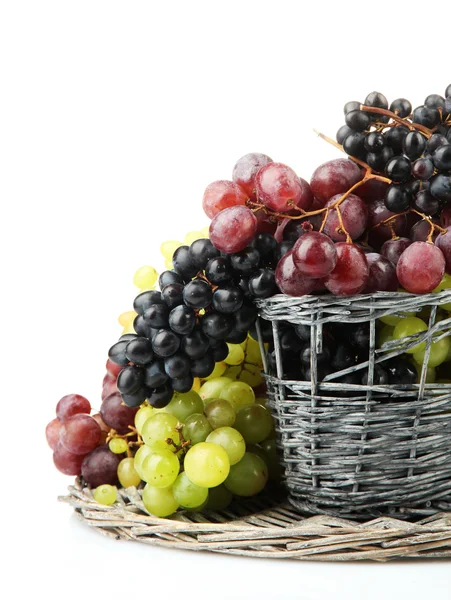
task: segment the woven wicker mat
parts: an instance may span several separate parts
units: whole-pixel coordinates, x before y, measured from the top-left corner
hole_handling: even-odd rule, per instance
[[[135,540],[144,543],[187,550],[208,551],[244,556],[285,559],[324,561],[387,560],[403,558],[451,558],[451,513],[440,513],[414,523],[383,517],[360,523],[349,520],[324,516],[302,517],[285,499],[259,498],[246,501],[219,512],[192,513],[187,511],[178,513],[171,519],[156,518],[148,514],[143,505],[140,491],[135,488],[118,489],[118,502],[111,506],[101,505],[94,501],[90,489],[83,489],[77,480],[74,486],[69,486],[69,495],[58,498],[74,507],[77,515],[81,520],[98,531],[115,539]]]

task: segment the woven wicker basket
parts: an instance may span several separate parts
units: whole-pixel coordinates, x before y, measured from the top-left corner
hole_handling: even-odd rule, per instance
[[[261,317],[272,322],[277,369],[277,377],[267,374],[269,393],[268,405],[272,410],[276,423],[278,447],[285,472],[284,478],[290,503],[304,513],[364,520],[386,514],[401,519],[431,515],[441,511],[451,510],[451,384],[426,384],[427,365],[432,341],[451,334],[451,318],[437,320],[437,310],[440,305],[451,301],[451,289],[436,294],[420,296],[402,293],[380,293],[350,297],[321,296],[289,297],[281,294],[258,302]],[[326,323],[370,323],[369,359],[355,366],[327,376],[322,383],[317,380],[317,354],[322,348],[322,328]],[[283,379],[283,362],[279,336],[280,322],[308,325],[311,329],[311,381],[289,381]],[[420,384],[415,385],[372,385],[375,365],[400,355],[424,340],[426,349]],[[421,311],[425,306],[430,308],[429,328],[424,333],[384,344],[383,348],[376,349],[376,320],[382,316]],[[337,383],[338,378],[357,369],[368,369],[368,385],[348,385]],[[268,373],[267,360],[264,369]],[[262,351],[263,342],[259,332]]]

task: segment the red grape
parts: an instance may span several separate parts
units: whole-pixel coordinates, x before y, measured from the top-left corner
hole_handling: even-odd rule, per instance
[[[61,428],[60,437],[60,442],[68,452],[79,455],[85,455],[98,446],[101,436],[101,430],[99,424],[90,415],[82,414],[76,414],[65,422]]]
[[[450,226],[451,224],[451,207],[446,207],[442,209],[440,216],[441,223],[442,227],[446,228]]]
[[[364,202],[356,195],[350,194],[338,207],[331,210],[328,215],[323,232],[335,241],[345,241],[346,237],[345,233],[339,233],[338,230],[342,231],[338,215],[337,208],[339,208],[342,218],[344,227],[352,239],[357,239],[363,234],[366,228],[368,220],[368,209]],[[331,206],[342,196],[338,194],[330,199],[326,204],[326,208]]]
[[[249,208],[242,206],[233,206],[222,211],[215,216],[211,222],[209,231],[211,241],[216,248],[221,251],[227,253],[235,253],[244,249],[251,241],[256,234],[257,226],[257,219],[254,214]]]
[[[273,235],[277,228],[277,223],[276,219],[269,216],[262,210],[261,210],[253,214],[257,220],[257,228],[256,233],[269,233]]]
[[[221,211],[227,208],[238,205],[244,206],[248,198],[243,190],[235,182],[224,180],[216,181],[208,185],[204,193],[202,206],[208,217],[212,219],[217,214]]]
[[[424,242],[428,241],[428,238],[431,231],[431,227],[427,220],[423,219],[416,223],[412,228],[410,232],[410,239],[415,242]],[[436,240],[438,232],[434,229],[432,237],[432,241]],[[439,220],[434,218],[433,217],[432,222],[439,225]]]
[[[86,483],[93,488],[103,484],[115,485],[118,481],[117,474],[117,468],[122,457],[113,453],[109,450],[108,446],[104,445],[95,449],[86,456],[83,461],[81,467],[81,473]]]
[[[103,400],[109,396],[118,392],[117,383],[117,379],[107,374],[104,379],[103,382],[101,398]],[[121,371],[124,367],[120,367]]]
[[[357,195],[366,203],[370,203],[376,200],[384,199],[387,190],[389,186],[389,184],[385,182],[373,179],[370,179],[358,187]]]
[[[46,438],[49,445],[52,450],[55,450],[59,440],[60,434],[60,430],[62,425],[58,418],[51,420],[46,427]]]
[[[441,250],[433,244],[425,242],[414,242],[403,252],[396,267],[398,279],[403,288],[412,293],[419,294],[430,293],[441,281],[445,271],[445,258]]]
[[[106,365],[107,373],[111,374],[113,377],[117,378],[118,375],[122,368],[122,366],[114,363],[109,359],[108,359],[106,363]]]
[[[369,279],[362,293],[370,293],[378,291],[396,291],[399,286],[398,280],[396,274],[396,267],[386,258],[377,253],[369,253],[365,254],[369,269]]]
[[[313,173],[310,184],[312,192],[320,207],[323,207],[330,198],[338,194],[342,194],[346,192],[356,183],[362,179],[362,171],[355,163],[348,159],[342,158],[329,161],[319,166]]]
[[[54,451],[53,458],[54,463],[57,469],[64,474],[74,476],[80,475],[83,461],[85,457],[84,455],[78,455],[68,452],[61,443],[58,443]]]
[[[340,242],[335,245],[337,253],[337,263],[335,268],[326,278],[324,282],[326,288],[333,294],[346,296],[360,293],[364,288],[367,283],[369,275],[369,270],[366,257],[362,250],[353,244],[344,242]]]
[[[446,266],[446,272],[451,275],[451,226],[446,227],[447,231],[446,233],[440,234],[436,237],[435,244],[441,250],[445,258]]]
[[[310,185],[304,178],[298,177],[299,182],[301,187],[301,202],[305,210],[312,210],[312,206],[315,199],[311,190]],[[299,215],[299,211],[295,209],[287,211],[287,215]]]
[[[116,431],[120,434],[130,433],[129,425],[134,425],[134,418],[138,408],[129,407],[122,403],[122,399],[120,393],[116,393],[103,400],[100,411],[101,417],[105,424]]]
[[[368,222],[367,226],[370,231],[368,240],[370,245],[378,251],[385,241],[392,238],[392,230],[390,226],[386,225],[378,225],[391,217],[395,217],[391,223],[394,231],[396,235],[401,236],[405,235],[407,226],[407,222],[406,215],[397,215],[387,209],[382,199],[373,202],[368,205]]]
[[[407,238],[400,237],[402,238],[397,238],[388,240],[384,243],[380,251],[381,255],[388,259],[392,264],[396,266],[403,251],[412,244],[412,241]]]
[[[232,177],[233,181],[239,185],[242,190],[253,200],[255,199],[255,176],[261,167],[273,161],[267,155],[259,153],[249,153],[239,159],[233,169],[233,173]]]
[[[329,274],[335,267],[337,260],[337,254],[335,246],[330,238],[324,234],[317,232],[309,232],[301,236],[294,245],[292,252],[294,264],[301,274],[307,277],[314,278],[322,278]]]
[[[58,419],[63,423],[76,414],[84,413],[85,414],[89,414],[91,410],[90,402],[83,396],[76,394],[69,394],[60,399],[56,408],[56,414]]]
[[[307,278],[300,274],[295,265],[293,259],[293,255],[292,251],[290,251],[282,257],[277,266],[275,273],[276,284],[283,293],[293,296],[302,296],[310,293],[316,289],[320,282],[317,279]]]
[[[287,212],[293,209],[293,205],[305,210],[309,209],[313,199],[310,188],[301,183],[300,179],[291,168],[281,163],[272,162],[265,165],[258,172],[255,178],[255,187],[258,200],[270,209],[276,212]]]

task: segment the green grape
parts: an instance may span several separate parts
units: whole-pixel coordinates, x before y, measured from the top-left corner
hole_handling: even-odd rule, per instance
[[[227,400],[213,399],[212,401],[207,403],[204,409],[205,414],[209,422],[213,429],[216,429],[220,427],[228,427],[234,424],[236,417],[236,413],[234,408]]]
[[[430,353],[428,361],[428,367],[436,367],[443,363],[446,359],[450,348],[450,337],[446,337],[436,341],[433,338],[430,349]],[[420,365],[422,365],[424,360],[426,349],[415,353],[414,356],[414,360]]]
[[[450,289],[451,287],[451,275],[450,275],[446,273],[445,274],[440,284],[432,291],[435,293],[445,290]],[[447,311],[451,311],[451,301],[450,303],[441,304],[440,307]]]
[[[209,492],[206,508],[210,510],[222,510],[228,507],[233,500],[233,496],[231,492],[226,488],[224,484],[220,484],[220,485],[209,489]]]
[[[232,366],[228,367],[224,374],[224,375],[232,381],[236,381],[236,380],[240,373],[242,369],[241,365],[237,366]]]
[[[195,507],[188,508],[186,507],[182,507],[186,510],[193,513],[202,511],[207,505],[208,501],[208,492],[209,494],[208,488],[201,488],[207,490],[207,497],[205,501],[202,504]]]
[[[142,291],[148,290],[152,289],[155,285],[157,281],[158,277],[158,273],[153,267],[149,266],[143,266],[138,269],[135,273],[133,279],[133,284],[137,287]]]
[[[255,395],[251,386],[243,382],[237,382],[239,381],[230,383],[222,389],[219,397],[230,402],[236,411],[243,406],[254,404],[255,400]]]
[[[109,450],[115,454],[121,454],[127,451],[128,447],[127,441],[125,439],[121,438],[112,438],[109,443]]]
[[[212,431],[212,427],[206,417],[200,413],[196,413],[189,416],[186,420],[182,432],[185,440],[190,440],[192,445],[198,444],[205,441],[207,437]]]
[[[229,427],[220,427],[211,432],[207,438],[206,441],[222,446],[227,453],[229,459],[230,465],[233,465],[240,461],[246,450],[246,444],[243,437],[240,432],[233,428]]]
[[[122,459],[118,466],[118,470],[117,471],[120,484],[125,488],[133,486],[135,487],[138,486],[141,481],[141,478],[137,472],[134,465],[134,458],[130,457]]]
[[[177,446],[180,441],[179,433],[174,429],[178,424],[178,420],[174,415],[162,412],[158,412],[146,420],[142,429],[142,437],[145,444],[152,448],[162,448],[162,443],[165,443],[168,438],[172,439]],[[172,445],[168,444],[165,446],[172,451],[176,451]]]
[[[420,319],[416,317],[409,317],[404,319],[403,319],[396,325],[393,333],[394,339],[402,339],[406,337],[426,331],[427,331],[428,327],[425,322]],[[424,350],[425,346],[425,342],[423,342],[405,351],[409,354],[414,354],[419,351]]]
[[[450,348],[449,348],[447,356],[445,361],[443,362],[447,362],[451,361],[451,342],[450,344]]]
[[[153,452],[145,458],[142,465],[143,479],[150,485],[157,487],[166,487],[172,485],[178,476],[180,469],[180,463],[178,457],[169,450],[162,450],[155,452]]]
[[[144,475],[142,468],[144,460],[153,452],[147,445],[141,445],[135,454],[134,459],[133,457],[134,463],[134,468],[142,480]]]
[[[266,408],[258,404],[252,404],[254,405],[245,406],[238,410],[236,420],[234,426],[243,436],[247,444],[256,444],[261,442],[269,436],[273,429],[273,421],[271,416]]]
[[[223,375],[227,368],[226,362],[222,361],[223,362],[219,362],[215,363],[215,366],[213,372],[208,376],[204,378],[206,382],[207,381],[220,377]]]
[[[155,410],[151,406],[143,405],[139,409],[135,415],[134,421],[135,427],[140,435],[141,435],[144,424],[149,417],[153,416]]]
[[[255,403],[260,405],[266,408],[267,398],[265,397],[259,396],[261,397],[256,397],[255,402]]]
[[[427,370],[425,383],[435,383],[436,381],[436,369],[433,367],[428,367]],[[420,383],[421,377],[422,367],[423,366],[418,364],[415,360],[412,360],[412,362],[415,367],[417,371],[417,383]]]
[[[406,312],[402,313],[397,313],[402,316],[388,315],[382,316],[379,320],[386,325],[388,325],[392,327],[394,327],[401,321],[405,318],[415,316],[416,312]]]
[[[165,407],[167,412],[175,416],[179,422],[184,423],[187,417],[195,413],[202,413],[204,406],[201,397],[194,391],[192,390],[186,393],[175,393],[169,404]]]
[[[187,233],[184,239],[184,244],[188,246],[192,246],[190,245],[195,241],[199,239],[203,239],[205,237],[202,232],[203,231],[193,231],[188,233]]]
[[[266,456],[265,461],[268,467],[269,479],[273,481],[280,481],[283,471],[277,451],[276,440],[274,439],[267,439],[261,443],[261,447],[264,452]]]
[[[435,382],[445,384],[449,384],[451,383],[451,379],[441,378],[443,379],[439,379]]]
[[[184,465],[185,471],[188,477],[192,482],[201,487],[214,487],[224,482],[228,475],[230,470],[230,464],[228,456],[224,448],[216,444],[208,442],[202,442],[190,448],[185,457]]]
[[[243,363],[245,356],[243,348],[238,344],[234,344],[226,343],[229,349],[229,353],[225,360],[226,364],[234,366],[239,365]]]
[[[190,481],[185,472],[181,472],[178,476],[173,485],[173,491],[174,497],[178,504],[184,508],[197,508],[202,506],[208,499],[208,488],[199,486]]]
[[[93,494],[94,499],[100,504],[107,505],[111,505],[115,503],[117,498],[117,491],[115,487],[111,485],[106,484],[98,486],[94,491]]]
[[[225,481],[225,486],[234,494],[240,496],[252,496],[257,494],[262,491],[268,480],[268,469],[266,463],[261,457],[247,451],[240,462],[231,467],[229,475]]]
[[[209,398],[219,398],[221,390],[227,385],[231,383],[231,379],[223,376],[223,377],[218,378],[207,381],[202,385],[199,391],[199,394],[203,401]]]
[[[245,351],[246,357],[245,362],[254,364],[260,367],[260,369],[263,368],[262,358],[259,343],[251,337],[249,336],[247,340]]]
[[[142,494],[143,503],[147,511],[151,514],[158,517],[167,517],[174,513],[179,507],[179,505],[174,497],[172,486],[161,488],[147,484],[144,488]]]
[[[176,249],[183,245],[180,241],[169,240],[171,241],[166,241],[162,243],[160,247],[160,251],[164,258],[169,261],[170,267],[168,268],[172,269],[173,267],[172,262],[172,258],[174,253]]]
[[[237,380],[242,381],[246,383],[252,387],[257,387],[261,385],[263,381],[261,374],[261,369],[259,366],[245,363],[243,368],[237,378]]]
[[[394,330],[394,327],[387,325],[386,325],[379,331],[378,336],[378,345],[379,349],[382,345],[390,341],[394,340],[393,334]]]

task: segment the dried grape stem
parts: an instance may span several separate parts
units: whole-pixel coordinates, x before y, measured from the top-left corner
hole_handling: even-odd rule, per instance
[[[365,105],[360,105],[360,110],[367,112],[372,113],[383,115],[389,117],[400,124],[404,125],[412,131],[417,130],[421,132],[429,138],[432,136],[433,132],[429,129],[423,126],[406,120],[400,117],[396,114],[388,110],[377,107],[373,107]]]

